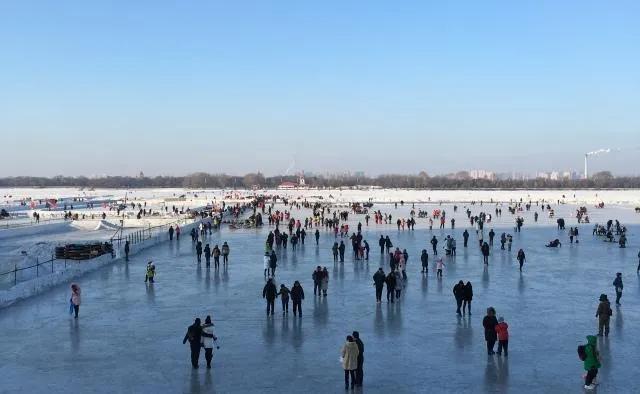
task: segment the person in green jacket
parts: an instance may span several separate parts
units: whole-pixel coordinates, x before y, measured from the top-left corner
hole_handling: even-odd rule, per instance
[[[599,359],[599,353],[597,349],[597,337],[592,335],[586,336],[587,342],[585,346],[585,351],[586,357],[583,363],[584,368],[587,373],[585,377],[585,384],[584,388],[590,390],[595,388],[595,379],[597,375],[598,370],[601,366]]]

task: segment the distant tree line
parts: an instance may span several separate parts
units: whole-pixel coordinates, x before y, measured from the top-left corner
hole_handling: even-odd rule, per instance
[[[575,180],[565,179],[553,180],[541,178],[521,180],[515,179],[503,180],[471,179],[465,171],[441,176],[429,176],[423,172],[416,175],[390,174],[373,177],[348,175],[331,177],[317,176],[305,177],[306,184],[311,187],[330,188],[365,186],[374,186],[386,188],[431,189],[488,189],[492,188],[509,189],[551,189],[560,188],[564,189],[583,188],[640,188],[640,176],[630,177],[617,177],[606,171],[597,173],[588,179]],[[0,178],[0,187],[69,187],[92,188],[187,188],[193,189],[212,188],[247,188],[275,188],[285,181],[297,183],[297,176],[276,176],[266,177],[260,173],[250,173],[243,176],[237,176],[199,172],[184,176],[161,176],[151,177],[109,176],[96,178],[59,176],[51,177],[28,177],[24,176]]]

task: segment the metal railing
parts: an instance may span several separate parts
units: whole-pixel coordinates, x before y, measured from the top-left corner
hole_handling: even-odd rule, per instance
[[[0,273],[0,277],[13,274],[13,285],[15,286],[18,282],[17,276],[19,272],[35,268],[36,270],[36,277],[39,277],[41,271],[49,273],[53,273],[54,271],[54,264],[57,260],[53,254],[50,259],[39,263],[39,259],[36,259],[36,264],[34,265],[23,267],[18,268],[18,264],[14,264],[14,269],[6,272]],[[65,258],[64,263],[64,269],[67,265],[67,261]],[[39,268],[43,266],[47,266],[47,267]],[[48,267],[50,266],[50,272]]]
[[[182,226],[190,224],[196,221],[198,219],[186,218],[182,218],[175,221],[156,226],[150,226],[147,228],[143,228],[135,231],[124,233],[124,228],[119,228],[111,238],[111,243],[117,242],[119,244],[124,241],[129,241],[130,245],[134,245],[145,241],[159,235],[164,234],[168,235],[169,227],[178,225]]]
[[[199,219],[187,218],[181,218],[181,219],[165,224],[142,229],[122,235],[122,229],[119,229],[110,240],[111,244],[115,246],[114,242],[129,241],[131,245],[139,244],[156,236],[164,234],[168,237],[168,231],[169,227],[178,225],[183,226],[197,221]],[[67,269],[68,264],[66,259],[58,259],[52,254],[50,259],[41,262],[36,258],[36,264],[22,267],[15,263],[13,269],[5,272],[0,273],[0,282],[7,276],[13,275],[13,286],[22,281],[25,281],[34,278],[19,280],[18,276],[22,272],[35,269],[35,279],[42,275],[56,273],[56,267]]]

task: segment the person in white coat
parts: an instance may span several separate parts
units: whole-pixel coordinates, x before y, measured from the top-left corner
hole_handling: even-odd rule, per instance
[[[213,324],[210,316],[206,316],[205,322],[202,326],[202,333],[203,331],[202,340],[202,344],[205,350],[205,357],[207,364],[207,368],[210,369],[213,356],[213,349],[215,342],[218,338],[214,335],[213,328]]]
[[[355,380],[355,373],[357,369],[358,365],[358,361],[359,349],[353,337],[349,335],[345,344],[342,348],[341,353],[341,357],[342,365],[344,370],[345,382],[345,389],[349,389],[349,376],[351,379],[351,389],[354,389],[356,383]]]
[[[270,256],[269,252],[265,252],[265,254],[263,258],[264,272],[264,276],[266,279],[270,266]]]

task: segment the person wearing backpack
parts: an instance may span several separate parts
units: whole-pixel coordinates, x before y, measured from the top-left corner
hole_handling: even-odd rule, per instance
[[[596,336],[590,335],[586,337],[587,341],[587,344],[578,346],[578,351],[579,357],[583,362],[584,371],[586,371],[584,388],[588,390],[593,390],[596,386],[595,380],[599,369],[601,366],[599,359],[599,353],[596,346],[597,340]]]
[[[608,299],[606,294],[601,294],[599,300],[600,302],[595,316],[599,319],[598,332],[598,336],[602,336],[604,330],[604,336],[609,336],[609,328],[610,318],[612,314],[612,310]]]

